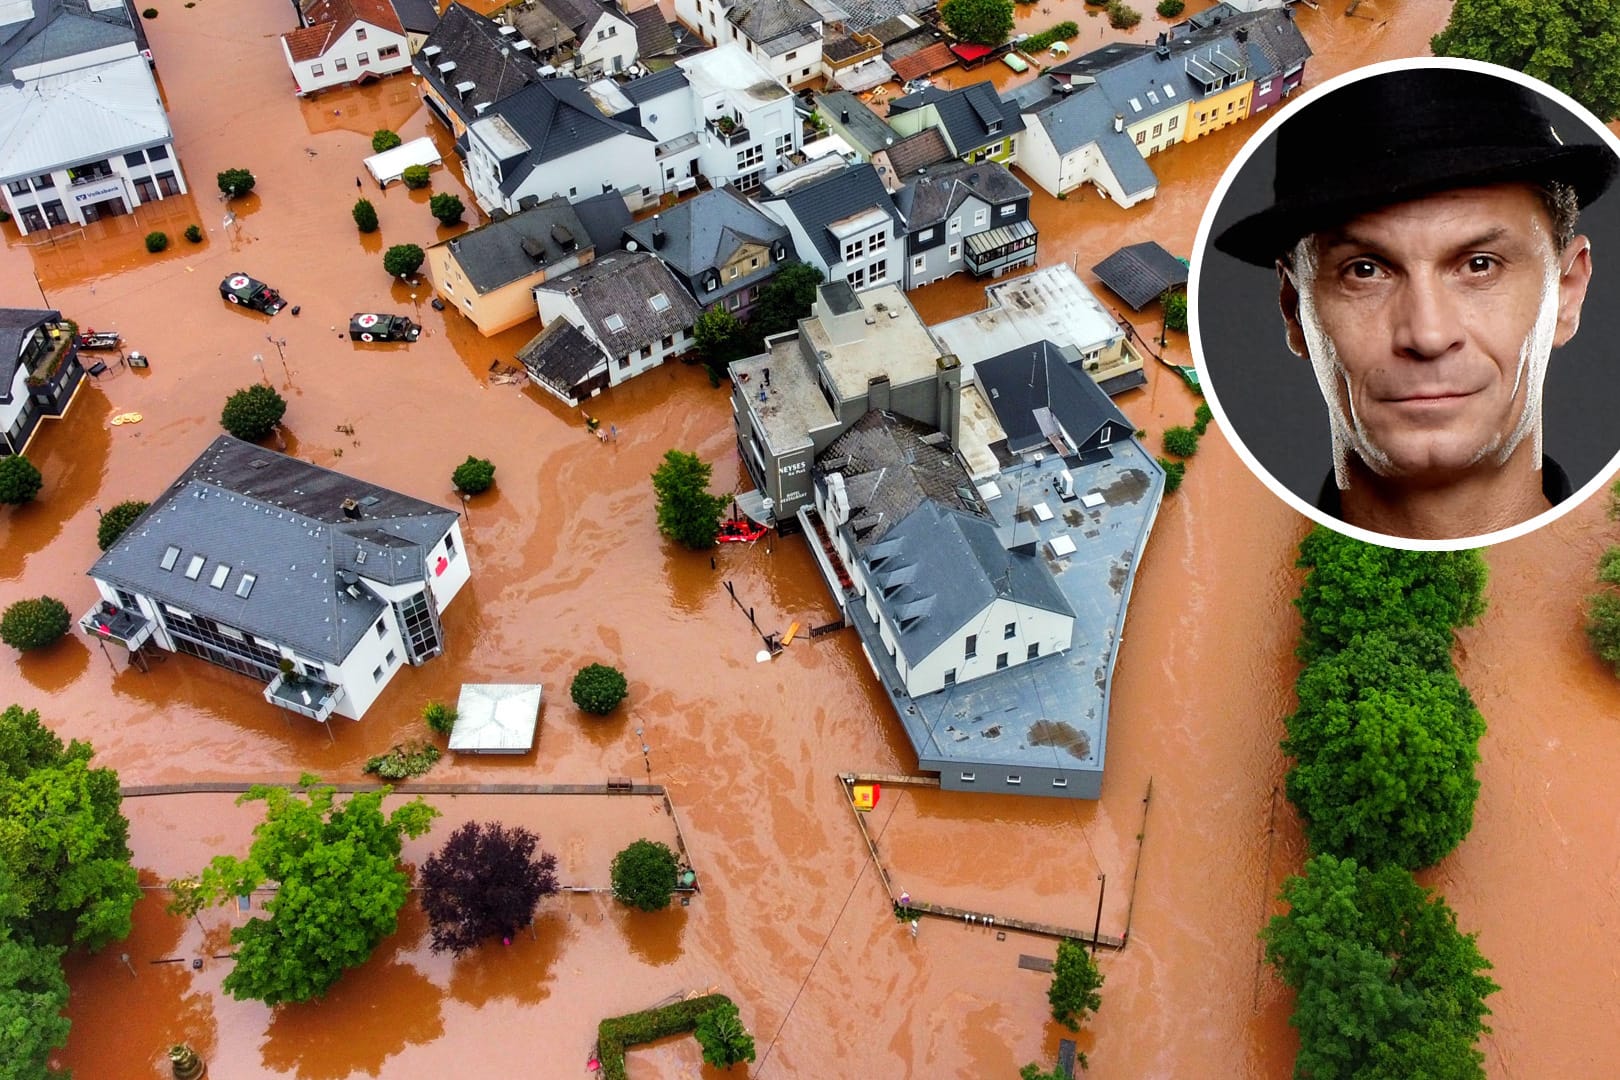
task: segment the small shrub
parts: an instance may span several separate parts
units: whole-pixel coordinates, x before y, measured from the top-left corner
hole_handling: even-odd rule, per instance
[[[1160,0],[1156,8],[1157,14],[1165,18],[1174,18],[1182,13],[1185,7],[1184,0]]]
[[[159,14],[158,9],[149,7],[142,10],[142,17],[148,20],[152,20],[157,18]]]
[[[68,610],[62,602],[50,596],[42,596],[36,599],[19,600],[8,606],[0,618],[0,641],[21,651],[28,651],[43,648],[56,642],[67,632],[71,622]]]
[[[1195,422],[1192,429],[1201,437],[1206,431],[1213,419],[1212,411],[1206,402],[1200,402],[1195,411]]]
[[[466,460],[455,468],[452,475],[452,482],[456,489],[469,495],[476,495],[486,491],[492,486],[496,467],[487,459],[480,459],[470,455]]]
[[[163,251],[169,246],[169,239],[166,233],[161,231],[153,231],[145,235],[145,245],[148,252],[155,254]]]
[[[1165,430],[1162,437],[1163,446],[1166,452],[1187,459],[1195,454],[1198,443],[1198,434],[1190,428],[1183,426],[1175,426]]]
[[[462,201],[456,195],[445,193],[435,193],[430,200],[430,213],[444,225],[449,226],[460,221],[464,213],[464,207]]]
[[[222,425],[233,436],[246,442],[256,442],[268,436],[285,414],[287,403],[273,388],[262,384],[256,384],[230,395],[220,416]]]
[[[1605,550],[1597,565],[1597,577],[1599,581],[1607,584],[1620,585],[1620,545],[1615,545]]]
[[[374,153],[381,153],[402,145],[402,137],[397,133],[387,129],[378,129],[373,134],[371,142]]]
[[[358,229],[362,234],[369,234],[375,232],[378,228],[378,217],[374,206],[370,200],[365,198],[360,198],[355,203],[352,210],[352,215]]]
[[[1182,484],[1185,473],[1185,462],[1175,462],[1159,456],[1158,462],[1166,475],[1164,490],[1166,494],[1174,493]]]
[[[383,257],[384,269],[392,276],[400,278],[410,277],[420,268],[425,258],[423,250],[416,244],[400,244],[388,248]]]
[[[363,767],[364,772],[374,774],[385,780],[398,780],[414,778],[428,772],[442,755],[438,748],[425,742],[414,742],[404,745],[395,745],[387,753],[370,758]]]
[[[575,704],[583,711],[596,715],[607,715],[627,696],[627,682],[623,674],[614,667],[593,663],[579,670],[571,682],[570,695]]]
[[[643,911],[657,911],[668,907],[676,885],[679,870],[677,856],[665,843],[638,839],[614,856],[610,871],[613,895],[620,902]]]
[[[1186,332],[1188,325],[1188,304],[1186,294],[1181,292],[1170,292],[1163,299],[1165,325],[1170,330],[1181,332]]]
[[[1072,39],[1079,35],[1079,26],[1070,20],[1056,25],[1045,31],[1032,35],[1020,44],[1019,48],[1023,51],[1032,54],[1041,52],[1057,42]]]
[[[419,164],[410,166],[404,169],[401,176],[402,181],[407,188],[414,190],[428,186],[430,179],[428,166]]]
[[[430,730],[437,734],[444,735],[450,734],[458,717],[457,710],[441,702],[434,701],[427,704],[424,708],[422,714],[423,719]]]
[[[1111,0],[1107,7],[1107,14],[1111,26],[1116,29],[1129,29],[1135,27],[1141,20],[1140,13],[1118,0]]]
[[[185,229],[183,234],[185,239],[189,242],[195,244],[202,242],[204,237],[199,225],[193,223]]]
[[[101,550],[106,551],[150,505],[146,501],[128,500],[119,503],[102,515],[98,524],[97,541]]]
[[[1085,0],[1086,6],[1106,7],[1111,0]]]
[[[256,183],[256,179],[250,171],[245,169],[227,169],[217,174],[217,182],[221,191],[227,198],[231,198],[245,195],[252,190]]]
[[[14,454],[0,459],[0,503],[19,505],[29,502],[37,496],[43,485],[42,476],[36,467],[22,454]]]
[[[0,208],[0,223],[6,223],[10,221],[12,216],[9,211],[3,208]]]

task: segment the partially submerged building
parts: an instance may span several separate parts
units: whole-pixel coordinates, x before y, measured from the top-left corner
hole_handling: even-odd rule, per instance
[[[0,456],[23,453],[41,418],[62,416],[66,411],[85,373],[77,354],[70,326],[57,310],[0,308]]]

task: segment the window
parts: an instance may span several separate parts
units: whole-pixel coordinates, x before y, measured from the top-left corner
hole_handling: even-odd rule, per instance
[[[1235,101],[1227,102],[1226,112],[1230,114],[1234,111],[1235,107]]]
[[[198,555],[193,555],[185,571],[185,575],[188,579],[197,580],[205,562],[205,557]]]
[[[126,165],[133,166],[137,166],[145,163],[144,152],[137,150],[125,154]]]
[[[397,663],[397,651],[391,648],[386,655],[386,664],[391,667]]]
[[[456,555],[456,549],[453,534],[446,534],[445,541],[446,553],[448,558],[454,559]]]
[[[726,305],[728,309],[735,312],[740,309],[741,303],[741,292],[733,294],[727,298]]]
[[[356,28],[356,40],[361,41],[366,40],[366,30],[363,28]]]
[[[750,258],[750,269],[756,269],[759,265],[759,258],[755,256]]]
[[[149,161],[155,161],[167,159],[170,155],[167,146],[159,145],[147,149],[147,157]]]
[[[673,348],[675,340],[673,334],[662,337],[661,346],[664,350],[669,350]]]
[[[1038,658],[1040,648],[1039,643],[1033,643],[1028,646],[1026,657],[1027,660],[1032,660]]]
[[[948,253],[948,259],[954,261],[960,256],[960,243],[954,243],[949,246]]]
[[[934,228],[930,228],[920,232],[917,237],[919,242],[925,242],[933,239],[934,235]]]
[[[990,120],[987,126],[987,133],[993,135],[1000,134],[1002,123],[1000,119]]]
[[[888,263],[884,261],[873,264],[869,269],[868,276],[869,284],[877,284],[887,280],[888,271],[887,267]]]
[[[319,78],[324,76],[324,65],[317,63],[311,64],[310,73],[313,78]],[[339,65],[346,63],[341,59],[337,61]],[[339,70],[343,70],[340,65]]]
[[[1067,778],[1060,777],[1052,779],[1052,786],[1055,788],[1065,788],[1068,786],[1068,782]]]
[[[1152,136],[1156,138],[1161,135],[1163,124],[1155,124],[1152,130]]]
[[[1140,145],[1144,143],[1146,138],[1146,130],[1138,130],[1135,137],[1136,144]]]
[[[663,312],[668,310],[670,306],[670,302],[667,295],[662,292],[658,292],[649,298],[647,302],[650,308],[655,312]]]
[[[34,177],[33,182],[34,190],[47,190],[55,187],[54,174],[47,173]],[[150,160],[157,160],[160,155],[155,151],[164,149],[160,147],[148,152]],[[164,152],[161,156],[166,157],[168,153]]]
[[[607,34],[605,30],[598,30],[597,35],[597,42],[606,41]]]
[[[865,239],[855,239],[857,240],[845,241],[843,255],[844,261],[853,261],[863,258],[865,254]]]
[[[340,57],[335,59],[334,64],[335,70],[339,72],[346,71],[348,66],[347,58]]]
[[[631,364],[631,359],[627,354],[626,356],[620,357],[618,361],[618,366],[620,370],[625,370],[629,368]]]
[[[617,313],[613,313],[608,315],[604,320],[604,324],[607,329],[615,333],[624,331],[625,327],[625,323],[623,317]]]
[[[240,598],[247,598],[250,594],[253,587],[256,582],[256,575],[251,573],[244,573],[238,583],[236,590],[236,596]]]
[[[965,659],[972,659],[976,657],[977,653],[977,635],[967,635],[965,642]]]
[[[374,669],[373,674],[374,682],[379,682],[382,680],[383,672],[383,668],[379,666]]]
[[[887,233],[881,231],[872,235],[868,240],[868,244],[869,252],[874,253],[885,250],[887,241]]]
[[[1017,774],[1008,774],[1006,777],[1006,784],[1015,786],[1022,784],[1021,775]]]
[[[775,154],[779,157],[789,153],[793,150],[793,137],[791,133],[777,135],[774,145]]]
[[[398,56],[400,51],[399,46],[395,45],[391,45],[379,49],[377,53],[379,59],[388,59]]]
[[[181,549],[177,546],[169,545],[166,550],[160,562],[160,568],[166,571],[172,571],[180,554]]]
[[[759,145],[752,145],[737,153],[737,167],[739,171],[756,167],[763,162],[764,154],[763,147]]]
[[[1106,426],[1101,429],[1099,440],[1099,445],[1106,445],[1111,441],[1112,427]]]
[[[915,274],[924,272],[926,265],[926,256],[918,255],[913,258],[912,265],[912,272]]]
[[[944,674],[944,686],[949,687],[955,685],[957,680],[957,669],[952,668],[947,670]]]
[[[357,57],[357,64],[363,67],[368,66],[370,62],[370,58],[368,52],[360,52]]]
[[[1009,654],[1004,652],[997,655],[996,662],[996,670],[1002,670],[1008,667],[1009,661]]]
[[[386,626],[386,618],[380,617],[374,627],[377,638],[381,638],[385,636]]]
[[[972,772],[961,772],[959,775],[961,783],[972,783],[976,781],[976,773]]]
[[[740,276],[740,266],[734,264],[728,268],[728,278],[734,280]]]
[[[1011,622],[1004,625],[1004,640],[1013,639],[1016,635],[1017,627],[1015,622]]]
[[[846,280],[852,289],[857,290],[864,288],[866,281],[866,271],[863,266],[862,268],[858,268],[847,275]]]
[[[617,30],[616,24],[609,26],[608,31],[608,37],[616,36]]]
[[[1168,120],[1166,127],[1168,131],[1173,131],[1177,129],[1179,117],[1173,116]]]
[[[790,62],[796,59],[797,52],[796,50],[786,54],[784,58],[784,62]]]
[[[216,565],[210,581],[210,586],[215,589],[222,589],[229,575],[231,567],[222,563]]]
[[[961,232],[961,223],[960,218],[954,218],[949,223],[949,232],[953,234]]]
[[[1008,204],[998,208],[998,216],[1004,218],[1011,217],[1017,214],[1018,208],[1017,204]]]
[[[29,194],[30,190],[29,184],[27,180],[19,180],[8,183],[8,189],[11,194],[18,195]]]
[[[975,227],[982,227],[987,223],[988,217],[988,212],[986,208],[980,207],[975,210],[974,215],[974,223]]]

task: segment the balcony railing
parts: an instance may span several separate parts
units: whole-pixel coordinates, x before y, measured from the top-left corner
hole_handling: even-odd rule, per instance
[[[1009,266],[1033,260],[1039,236],[1034,225],[1026,220],[1013,225],[992,229],[969,237],[966,245],[965,264],[971,273],[981,276]]]
[[[324,723],[334,711],[340,688],[332,684],[303,675],[278,673],[263,690],[264,699],[271,704],[308,717]]]
[[[104,640],[114,641],[133,651],[138,650],[153,634],[153,623],[138,611],[119,607],[107,601],[101,601],[79,620],[79,626],[88,635]]]
[[[705,122],[708,129],[719,141],[728,146],[734,146],[743,145],[751,142],[751,136],[747,128],[743,124],[733,122],[728,131],[724,128],[713,118]]]

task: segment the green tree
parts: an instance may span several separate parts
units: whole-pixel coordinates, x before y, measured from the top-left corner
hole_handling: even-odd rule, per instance
[[[394,131],[386,129],[379,129],[374,132],[371,140],[371,144],[374,152],[379,154],[402,145],[403,141],[402,137]]]
[[[16,934],[10,923],[8,898],[0,895],[0,1076],[8,1080],[47,1080],[64,1075],[48,1068],[51,1052],[65,1045],[71,1024],[62,1013],[70,992],[60,963],[63,949],[40,945]]]
[[[1072,1031],[1079,1031],[1086,1014],[1100,1009],[1101,999],[1099,992],[1104,978],[1084,945],[1072,939],[1063,939],[1059,943],[1048,997],[1054,1019]]]
[[[402,172],[401,178],[406,188],[414,190],[428,186],[430,179],[429,168],[425,165],[417,164],[406,167]]]
[[[1129,29],[1135,27],[1141,20],[1141,13],[1118,0],[1112,0],[1107,6],[1107,14],[1111,27],[1118,29]]]
[[[1162,437],[1163,446],[1166,452],[1184,458],[1191,457],[1196,453],[1199,436],[1194,430],[1185,426],[1172,426],[1164,431]]]
[[[355,203],[352,210],[352,215],[358,229],[362,234],[369,234],[375,232],[379,225],[378,216],[372,202],[365,198],[360,198]]]
[[[1022,1067],[1019,1072],[1019,1080],[1071,1080],[1071,1074],[1055,1065],[1049,1070],[1045,1070],[1037,1063],[1031,1062]],[[1082,1052],[1077,1052],[1077,1061],[1083,1069],[1087,1067],[1086,1055]]]
[[[1301,813],[1310,850],[1351,858],[1372,869],[1392,864],[1410,869],[1431,865],[1449,853],[1469,832],[1479,784],[1474,772],[1485,723],[1448,663],[1429,667],[1400,633],[1380,630],[1360,635],[1348,646],[1307,666],[1297,681],[1299,709],[1287,719],[1282,749],[1297,760],[1286,779],[1287,795]]]
[[[1600,582],[1612,585],[1620,585],[1620,545],[1613,545],[1606,549],[1599,561],[1597,567],[1597,577]]]
[[[255,384],[234,393],[228,398],[221,415],[221,425],[233,436],[246,442],[256,442],[268,436],[285,415],[287,403],[275,389],[263,384]]]
[[[28,651],[45,648],[53,644],[66,634],[71,624],[71,616],[63,602],[49,596],[18,600],[8,605],[0,619],[0,641],[20,651]]]
[[[391,246],[383,255],[383,264],[386,272],[397,278],[406,278],[414,275],[421,266],[425,258],[422,248],[417,245],[409,243]]]
[[[1178,290],[1167,291],[1163,298],[1164,319],[1167,329],[1185,333],[1188,328],[1188,302],[1186,294]]]
[[[452,482],[456,490],[471,495],[480,494],[488,490],[494,484],[495,465],[487,459],[481,459],[469,454],[467,459],[453,470]]]
[[[675,854],[665,843],[641,839],[633,842],[614,857],[610,874],[613,894],[620,902],[643,911],[657,911],[668,907],[677,882],[678,862]]]
[[[719,518],[730,498],[707,493],[712,468],[693,454],[671,449],[665,453],[663,462],[651,476],[657,499],[657,520],[660,533],[694,550],[712,547],[719,530]]]
[[[1352,861],[1322,854],[1307,862],[1304,876],[1291,877],[1281,890],[1290,912],[1274,917],[1262,933],[1268,959],[1298,994],[1291,1022],[1301,1035],[1294,1076],[1378,1080],[1418,1077],[1454,1080],[1483,1077],[1482,1056],[1472,1044],[1486,1028],[1484,999],[1499,988],[1485,973],[1491,967],[1476,947],[1474,935],[1459,932],[1453,911],[1396,866],[1372,872]]]
[[[1300,657],[1306,661],[1348,644],[1356,635],[1381,628],[1412,627],[1413,644],[1440,651],[1434,662],[1450,654],[1453,628],[1472,624],[1483,612],[1487,567],[1477,551],[1435,552],[1407,551],[1362,542],[1318,526],[1301,542],[1297,564],[1309,572],[1295,604],[1305,618]]]
[[[226,169],[217,174],[217,183],[222,193],[227,199],[248,194],[256,184],[256,178],[248,169]]]
[[[194,223],[186,227],[183,234],[187,241],[194,244],[201,243],[203,239],[203,233],[199,225]]]
[[[117,504],[102,515],[98,523],[97,540],[100,549],[104,551],[111,547],[146,509],[151,504],[140,500],[127,500]]]
[[[1183,12],[1185,5],[1184,0],[1159,0],[1156,10],[1161,17],[1172,18],[1178,16]]]
[[[701,1047],[705,1064],[727,1070],[737,1063],[754,1061],[756,1056],[754,1039],[741,1023],[737,1006],[728,1001],[713,1008],[699,1018],[694,1034]]]
[[[127,841],[129,824],[120,811],[121,798],[117,774],[109,768],[91,768],[92,746],[76,740],[64,747],[60,739],[40,722],[37,712],[13,705],[0,714],[0,879],[11,913],[6,919],[22,940],[50,946],[81,946],[93,951],[130,933],[132,911],[141,894]]]
[[[1014,21],[1012,0],[945,0],[939,7],[940,16],[951,33],[960,40],[993,47],[1005,42],[1013,27]]]
[[[717,386],[731,362],[753,354],[757,340],[748,327],[722,306],[700,313],[693,327],[694,343],[711,375],[711,382]]]
[[[1599,657],[1620,675],[1620,591],[1607,590],[1588,597],[1585,618],[1585,630],[1590,644]]]
[[[618,669],[597,663],[593,663],[580,669],[570,683],[570,696],[578,708],[594,715],[607,715],[627,696],[627,679]]]
[[[809,315],[815,302],[818,287],[824,279],[819,269],[802,262],[789,263],[776,273],[762,291],[750,313],[748,326],[757,341],[762,342],[766,337],[796,329],[799,320]]]
[[[257,785],[238,799],[238,803],[263,802],[267,809],[245,859],[224,855],[215,857],[196,879],[172,883],[177,899],[172,910],[184,912],[200,906],[230,903],[271,883],[276,886],[264,907],[269,917],[255,917],[231,932],[237,961],[224,981],[225,990],[239,1000],[253,999],[272,1005],[321,997],[347,969],[363,963],[382,940],[397,929],[397,913],[408,896],[409,880],[398,864],[403,838],[425,835],[438,812],[418,798],[382,814],[389,788],[355,794],[339,805],[335,789],[306,774],[296,788]]]
[[[1475,59],[1516,69],[1543,80],[1566,93],[1608,122],[1620,117],[1620,0],[1456,0],[1446,27],[1430,41],[1434,55]]]
[[[434,193],[430,199],[430,213],[443,225],[447,226],[452,225],[460,221],[465,211],[464,205],[457,195],[446,193]]]
[[[43,485],[42,477],[38,469],[22,453],[0,457],[0,503],[19,505],[29,502],[37,496]]]

